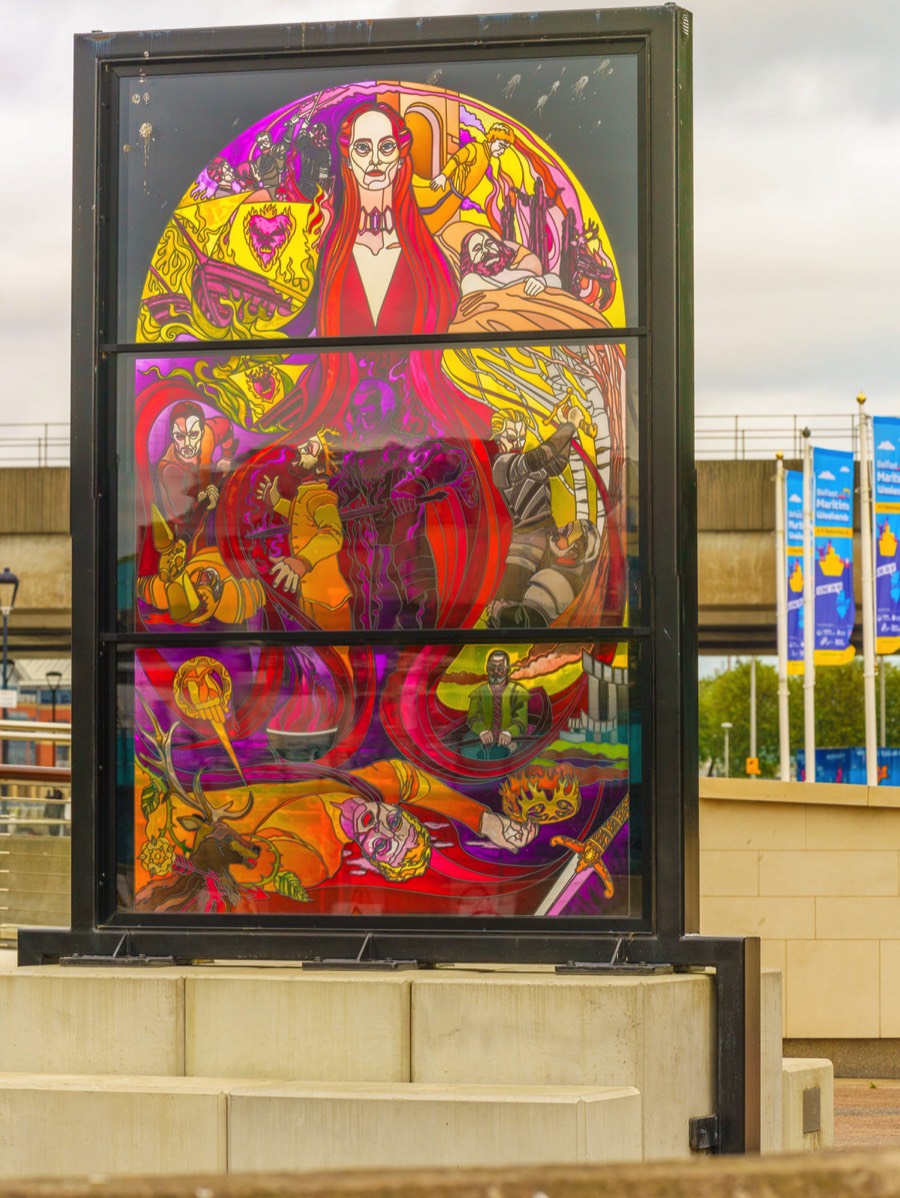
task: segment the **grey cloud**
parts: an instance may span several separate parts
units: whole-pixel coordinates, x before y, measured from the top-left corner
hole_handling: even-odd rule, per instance
[[[900,15],[894,0],[864,0],[854,6],[826,0],[695,0],[694,11],[697,403],[700,411],[765,405],[842,407],[860,387],[870,392],[876,412],[900,397],[895,281],[900,271],[900,242],[894,229],[900,198]],[[11,179],[0,195],[0,221],[6,233],[0,259],[4,281],[0,343],[13,372],[4,411],[21,408],[20,395],[34,395],[34,363],[40,363],[41,385],[33,408],[54,417],[67,414],[72,38],[76,30],[141,28],[148,19],[158,28],[322,19],[321,3],[261,0],[251,9],[236,0],[196,0],[189,10],[180,0],[159,0],[151,7],[128,0],[45,0],[8,9],[0,62],[0,134]],[[426,5],[349,0],[340,7],[343,18],[420,15]],[[507,0],[448,0],[444,12],[507,11]],[[570,9],[572,0],[543,0],[547,10]]]

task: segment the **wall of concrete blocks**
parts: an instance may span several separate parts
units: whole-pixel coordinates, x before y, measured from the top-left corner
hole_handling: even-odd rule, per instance
[[[900,788],[710,778],[701,780],[701,931],[706,934],[760,935],[763,965],[780,970],[784,978],[784,1034],[789,1042],[803,1041],[804,1055],[818,1047],[852,1070],[850,1042],[857,1044],[871,1076],[896,1076],[900,1063]],[[840,1061],[831,1050],[835,1041],[845,1041]]]

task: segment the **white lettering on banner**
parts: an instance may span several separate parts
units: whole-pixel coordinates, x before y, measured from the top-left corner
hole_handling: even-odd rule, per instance
[[[900,496],[900,469],[886,469],[883,465],[877,464],[875,472],[875,492],[877,500],[882,500],[888,496]]]
[[[888,576],[897,573],[897,564],[893,562],[892,562],[876,567],[876,577]]]
[[[821,585],[816,587],[816,596],[823,595],[840,593],[844,588],[842,582]]]
[[[788,611],[792,611],[797,610],[803,607],[805,600],[801,598],[802,599],[789,600],[788,605]]]
[[[820,499],[816,505],[818,510],[831,511],[838,511],[846,514],[850,512],[850,504],[848,500],[841,498],[830,498],[828,499]]]

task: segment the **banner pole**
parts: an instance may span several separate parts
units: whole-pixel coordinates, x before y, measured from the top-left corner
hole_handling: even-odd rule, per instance
[[[864,670],[864,698],[867,786],[878,786],[876,694],[875,683],[875,597],[869,447],[869,419],[864,410],[866,396],[861,393],[857,396],[859,410],[860,501],[862,621]]]
[[[814,693],[815,683],[814,649],[815,641],[815,590],[813,509],[812,451],[809,428],[804,428],[802,432],[803,440],[803,520],[804,628],[804,716],[805,782],[814,782],[816,778],[815,697]]]
[[[756,759],[758,755],[757,747],[757,659],[754,654],[750,660],[750,727],[749,731],[750,743],[750,757]]]
[[[787,568],[785,538],[786,525],[785,504],[785,476],[782,451],[776,454],[775,538],[776,550],[776,630],[778,665],[779,762],[781,781],[790,781],[789,693],[787,667],[788,644],[787,583]]]

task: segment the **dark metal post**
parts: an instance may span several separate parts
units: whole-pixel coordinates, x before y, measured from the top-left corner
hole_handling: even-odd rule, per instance
[[[18,577],[7,567],[0,574],[0,610],[3,620],[2,651],[2,671],[3,689],[7,689],[8,683],[9,664],[8,651],[8,621],[15,604],[19,581]],[[6,759],[6,740],[0,742],[0,760],[5,763]],[[2,717],[5,721],[8,716],[8,709],[4,706],[2,710]]]
[[[4,692],[7,688],[8,678],[8,613],[4,607],[2,614],[3,623],[2,644],[2,685]],[[6,764],[7,744],[5,737],[0,744],[0,762]],[[4,706],[2,710],[2,718],[5,722],[8,717],[8,709]]]
[[[57,697],[62,676],[59,671],[48,671],[45,675],[51,689],[51,721],[54,725],[57,721]],[[57,748],[55,739],[52,743],[52,763],[54,767],[57,765]]]

